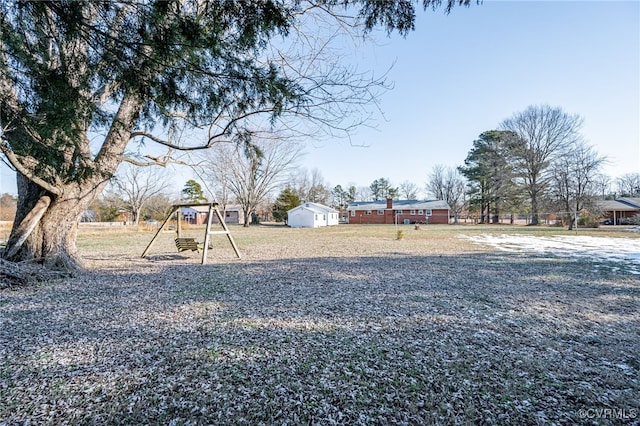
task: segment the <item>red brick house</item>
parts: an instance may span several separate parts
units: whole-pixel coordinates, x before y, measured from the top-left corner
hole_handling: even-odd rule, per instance
[[[396,200],[388,199],[375,201],[357,202],[350,203],[347,208],[348,218],[348,222],[352,224],[393,224],[397,223],[404,224],[420,223],[423,224],[449,224],[449,213],[450,209],[446,202],[439,200],[429,200],[425,201],[411,200]]]
[[[635,216],[640,215],[640,198],[625,197],[612,200],[599,201],[598,205],[603,214],[603,216],[609,223],[614,225],[623,224],[629,224]]]

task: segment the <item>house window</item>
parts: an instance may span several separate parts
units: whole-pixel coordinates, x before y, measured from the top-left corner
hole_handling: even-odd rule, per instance
[[[432,211],[431,209],[427,209],[426,212],[426,216],[430,216],[432,215]]]
[[[365,213],[365,215],[371,215],[371,210],[366,210]]]
[[[403,211],[401,210],[396,210],[396,214],[403,214]]]
[[[384,210],[377,210],[377,215],[384,215]]]
[[[356,212],[355,210],[351,210],[350,212],[350,216],[355,217],[356,213]]]
[[[416,213],[416,211],[412,209],[411,211],[410,209],[410,215],[415,215]]]
[[[424,214],[423,210],[418,210],[418,215],[423,215]]]

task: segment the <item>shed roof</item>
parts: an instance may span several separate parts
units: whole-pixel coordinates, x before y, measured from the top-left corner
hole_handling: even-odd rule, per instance
[[[325,214],[328,213],[338,213],[338,211],[332,208],[318,203],[307,202],[300,205],[289,210],[288,213],[298,209],[304,209],[312,211],[315,213]]]

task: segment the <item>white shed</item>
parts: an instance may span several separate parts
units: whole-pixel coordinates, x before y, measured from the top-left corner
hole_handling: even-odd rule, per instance
[[[337,225],[339,222],[339,212],[329,207],[320,204],[308,202],[294,208],[288,211],[288,219],[287,224],[291,227],[298,227],[313,228],[325,226]]]

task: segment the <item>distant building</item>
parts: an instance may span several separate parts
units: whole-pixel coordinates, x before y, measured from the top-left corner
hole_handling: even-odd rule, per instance
[[[207,220],[207,216],[209,209],[209,205],[205,205],[201,206],[197,206],[181,207],[181,218],[188,223],[197,225],[206,224]],[[224,213],[224,220],[226,224],[244,224],[244,217],[242,208],[238,205],[229,205],[224,209],[218,204],[218,209],[222,215]],[[217,217],[215,215],[212,219],[212,223],[218,223]]]
[[[296,228],[300,227],[305,228],[314,228],[326,226],[338,225],[339,221],[339,211],[324,205],[316,203],[307,202],[292,209],[287,212],[288,219],[287,222],[288,226]]]
[[[427,200],[423,201],[415,200],[393,200],[389,198],[385,200],[358,202],[349,203],[347,210],[349,223],[354,224],[411,224],[415,223],[426,224],[448,224],[450,208],[447,203],[441,200]]]
[[[604,218],[613,225],[624,224],[629,224],[632,218],[637,215],[640,215],[640,198],[625,197],[612,200],[606,200],[598,201],[598,206],[603,213],[603,218]]]

